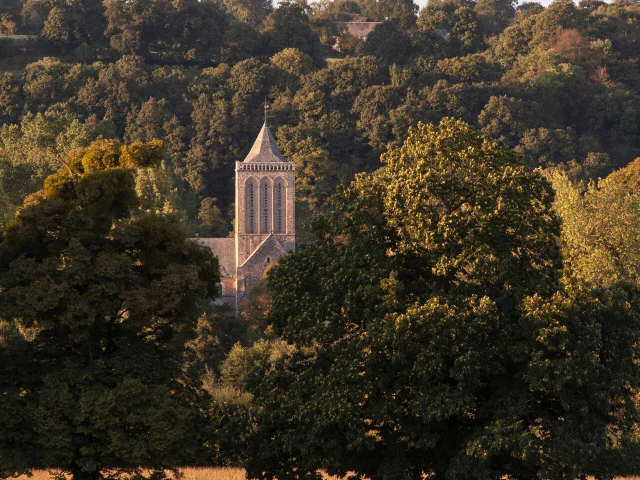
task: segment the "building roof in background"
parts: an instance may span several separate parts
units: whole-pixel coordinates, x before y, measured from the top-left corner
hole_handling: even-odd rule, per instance
[[[219,261],[221,276],[235,276],[236,272],[235,238],[231,237],[227,238],[202,238],[196,239],[200,244],[211,249],[213,255],[217,257]]]

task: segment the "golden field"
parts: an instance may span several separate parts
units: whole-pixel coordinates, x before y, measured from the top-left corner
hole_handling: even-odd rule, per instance
[[[244,469],[238,468],[184,468],[180,470],[181,475],[179,480],[246,480],[247,478]],[[31,477],[21,476],[17,480],[53,480],[53,478],[47,471],[35,471]],[[341,480],[337,477],[325,476],[326,480]]]
[[[244,469],[238,468],[184,468],[180,470],[181,475],[180,480],[247,480]],[[21,476],[17,480],[52,480],[52,477],[45,471],[35,471],[31,477]],[[640,477],[618,477],[614,480],[640,480]],[[325,476],[326,480],[341,480],[337,477]]]

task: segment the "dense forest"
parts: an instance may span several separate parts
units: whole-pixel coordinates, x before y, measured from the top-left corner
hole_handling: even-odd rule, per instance
[[[172,1],[105,1],[14,0],[1,2],[0,11],[7,32],[38,35],[20,39],[0,38],[0,54],[4,71],[0,80],[0,152],[4,210],[9,212],[40,187],[44,177],[59,167],[54,158],[100,137],[132,142],[162,138],[167,145],[166,176],[155,181],[173,184],[161,207],[182,211],[193,234],[224,237],[231,229],[234,161],[244,159],[262,123],[265,98],[270,106],[269,121],[284,154],[298,166],[299,217],[325,207],[336,186],[353,180],[355,173],[377,169],[381,152],[404,141],[408,127],[419,122],[436,122],[447,115],[462,119],[521,152],[530,168],[560,166],[573,179],[596,179],[640,156],[638,45],[640,8],[636,3],[556,2],[545,8],[532,2],[515,6],[507,0],[433,1],[419,12],[411,1],[344,1],[282,4],[277,8],[260,0],[228,0],[224,2]],[[340,31],[340,21],[382,21],[365,43]],[[339,37],[341,53],[331,49]]]
[[[548,6],[504,0],[431,0],[421,10],[410,0],[322,0],[317,2],[253,0],[1,0],[0,11],[0,479],[47,467],[68,473],[76,480],[165,477],[167,470],[185,465],[240,465],[259,480],[317,479],[319,469],[356,480],[473,479],[604,479],[640,473],[639,365],[640,325],[640,6],[636,1],[557,0]],[[283,154],[296,164],[298,254],[285,256],[247,296],[236,319],[216,304],[219,261],[188,238],[229,236],[233,232],[234,167],[248,152],[266,116]],[[350,21],[380,22],[365,41],[349,35],[342,23]]]

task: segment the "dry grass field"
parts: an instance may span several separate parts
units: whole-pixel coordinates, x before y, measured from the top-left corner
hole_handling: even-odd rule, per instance
[[[247,478],[244,470],[240,468],[184,468],[180,470],[181,474],[181,480],[246,480]],[[18,480],[52,480],[52,478],[46,471],[35,471],[31,477],[18,477]],[[626,477],[628,478],[617,477],[616,480],[640,480],[640,477]],[[325,476],[326,480],[341,480],[337,477]]]
[[[246,480],[247,478],[244,469],[238,468],[184,468],[180,470],[181,475],[180,480]],[[18,477],[18,480],[52,480],[52,477],[45,471],[35,471],[31,477],[21,476],[23,477]],[[326,480],[341,480],[336,477],[326,476]]]

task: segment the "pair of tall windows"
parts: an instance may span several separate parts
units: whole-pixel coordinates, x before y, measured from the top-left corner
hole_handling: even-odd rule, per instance
[[[260,181],[259,188],[257,182],[253,179],[249,179],[245,185],[246,200],[246,217],[245,230],[247,234],[267,234],[272,232],[276,234],[282,234],[286,233],[286,188],[282,178],[277,178],[274,183],[272,192],[270,180],[268,178],[264,178]]]

